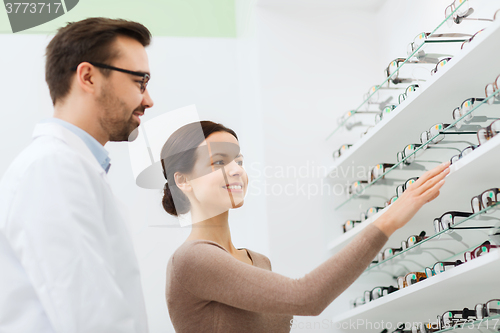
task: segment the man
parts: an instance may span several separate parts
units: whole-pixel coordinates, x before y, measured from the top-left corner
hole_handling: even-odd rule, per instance
[[[0,182],[0,323],[0,332],[26,333],[115,332],[148,332],[147,322],[138,265],[124,218],[107,181],[110,160],[103,146],[109,141],[127,141],[132,131],[137,128],[145,109],[152,107],[153,103],[146,88],[149,77],[148,59],[145,48],[150,43],[151,35],[147,28],[134,22],[101,18],[91,18],[62,27],[49,44],[46,51],[46,79],[54,106],[54,117],[36,125],[32,143],[15,159]]]

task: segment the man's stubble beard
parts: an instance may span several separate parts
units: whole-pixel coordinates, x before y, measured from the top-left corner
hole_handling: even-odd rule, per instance
[[[110,89],[106,86],[104,86],[100,95],[97,97],[97,101],[101,109],[101,117],[98,118],[101,127],[109,137],[109,141],[115,142],[128,141],[133,141],[137,136],[137,131],[133,131],[137,128],[137,123],[134,121],[132,113],[136,110],[130,111],[126,110],[128,109],[124,102]],[[135,110],[141,109],[140,107]],[[125,117],[129,114],[128,118]]]

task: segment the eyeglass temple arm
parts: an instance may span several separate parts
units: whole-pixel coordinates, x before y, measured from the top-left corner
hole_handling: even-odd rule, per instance
[[[477,132],[469,131],[471,132],[466,131],[460,132],[448,132],[440,131],[439,134],[477,134]]]
[[[472,20],[487,21],[493,22],[494,21],[493,19],[479,18],[471,18],[465,17],[460,19],[465,20]]]

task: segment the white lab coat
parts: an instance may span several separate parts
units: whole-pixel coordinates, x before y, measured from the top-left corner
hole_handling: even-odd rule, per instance
[[[13,162],[0,182],[0,333],[62,333],[85,332],[91,333],[148,332],[147,321],[138,265],[124,215],[109,185],[106,174],[84,142],[69,130],[55,123],[44,123],[36,125],[33,141]]]

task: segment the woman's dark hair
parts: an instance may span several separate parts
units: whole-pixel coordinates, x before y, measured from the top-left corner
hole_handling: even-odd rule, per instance
[[[56,104],[57,100],[64,99],[69,92],[71,87],[70,82],[75,72],[70,69],[75,66],[85,61],[90,61],[109,64],[119,56],[118,51],[113,43],[118,36],[125,36],[135,39],[145,47],[149,45],[151,41],[151,33],[146,27],[139,23],[120,19],[113,19],[98,17],[95,18],[90,18],[77,22],[69,23],[64,27],[60,28],[57,33],[47,46],[46,51],[46,59],[45,76],[49,89],[51,98],[54,105]],[[105,76],[109,76],[110,70],[98,68]]]
[[[169,138],[164,145],[161,152],[161,160],[164,177],[169,181],[165,184],[164,191],[164,196],[162,202],[165,211],[171,215],[176,216],[187,213],[190,209],[190,203],[187,197],[175,184],[174,173],[179,172],[184,174],[188,174],[193,170],[196,160],[196,148],[209,136],[213,133],[220,132],[226,132],[232,135],[238,140],[238,138],[235,132],[221,124],[208,121],[201,121],[188,124],[175,131]],[[174,204],[173,195],[176,199]]]

